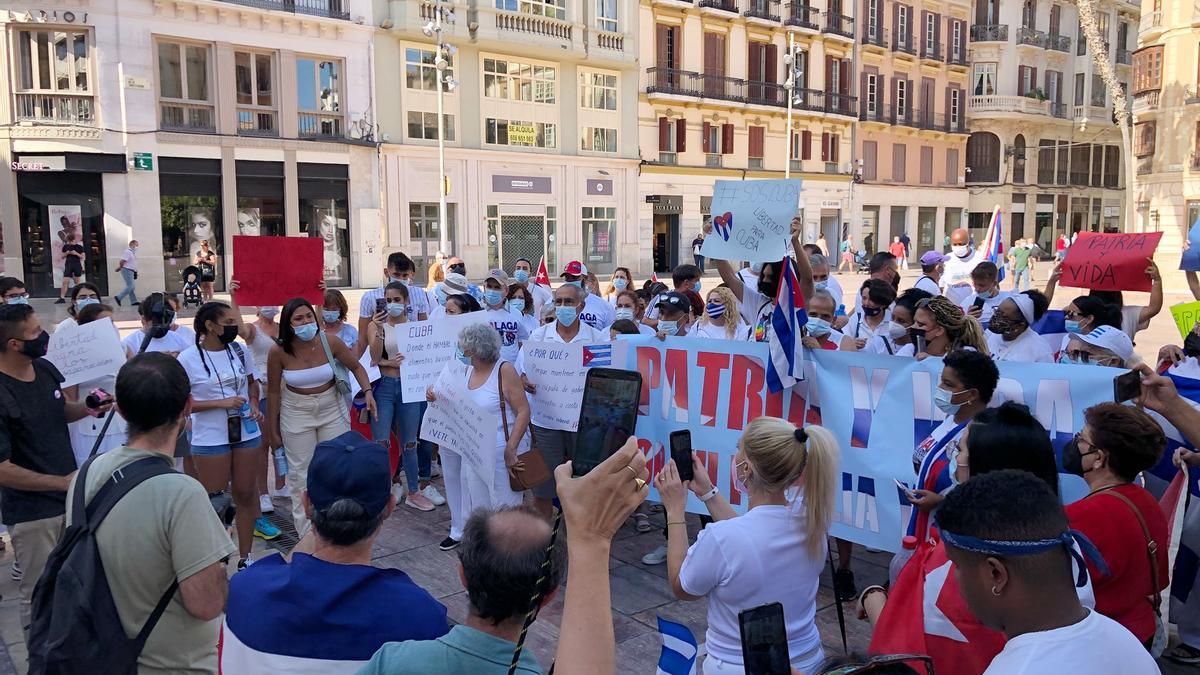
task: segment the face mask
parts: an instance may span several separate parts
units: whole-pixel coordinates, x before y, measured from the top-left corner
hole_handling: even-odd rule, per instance
[[[32,359],[44,357],[47,353],[50,336],[46,331],[42,331],[38,337],[33,339],[23,341],[21,353]]]
[[[400,283],[407,287],[410,285],[411,281],[410,279],[397,277],[390,277],[392,281]]]
[[[828,287],[828,283],[827,279],[822,281],[814,281],[814,288],[817,290],[826,290]]]
[[[963,392],[950,392],[939,387],[934,390],[934,403],[942,412],[948,416],[952,416],[956,414],[963,404],[956,404],[951,402],[952,397]]]
[[[279,314],[279,309],[276,307],[262,307],[259,312],[261,316],[268,319],[272,319]]]
[[[632,308],[622,307],[617,307],[614,314],[616,320],[634,320],[634,311]]]
[[[809,317],[808,321],[806,325],[809,334],[815,337],[823,337],[829,335],[832,330],[832,325],[827,321],[821,318]]]
[[[986,329],[993,334],[1002,335],[1010,330],[1012,326],[1008,320],[1001,317],[993,316]]]
[[[517,283],[523,284],[527,282],[529,278],[529,272],[523,269],[519,269],[514,271],[514,278]]]
[[[456,358],[462,363],[466,365],[470,365],[471,361],[470,357],[467,356],[457,344],[456,347]]]
[[[753,263],[750,267],[751,272],[756,276],[760,275],[763,267],[763,263]]]
[[[403,303],[399,303],[387,302],[386,309],[389,316],[395,318],[402,316],[407,312],[407,305]]]
[[[977,297],[985,300],[993,298],[997,296],[998,292],[995,288],[991,290],[986,292],[977,292]]]
[[[1189,357],[1200,357],[1200,336],[1194,332],[1190,332],[1185,340],[1184,339],[1183,350],[1184,354]]]
[[[969,246],[965,245],[952,245],[952,251],[955,256],[962,258],[967,256],[970,251]]]
[[[526,306],[526,300],[518,298],[509,301],[507,305],[509,309],[518,313],[524,313]]]
[[[335,323],[340,320],[341,314],[339,310],[323,310],[322,315],[324,321],[328,323]]]
[[[618,291],[622,291],[626,289],[628,285],[628,281],[623,278],[615,278],[613,281],[613,285]]]
[[[778,283],[775,281],[767,282],[760,278],[757,285],[759,293],[768,298],[772,299],[776,297],[778,290]]]
[[[555,307],[555,316],[557,321],[564,326],[572,326],[578,318],[578,311],[576,307],[560,306]]]
[[[912,327],[910,327],[907,331],[910,341],[916,344],[920,338],[922,340],[926,339],[926,334],[925,330]]]
[[[1058,360],[1058,363],[1063,364],[1068,364],[1085,365],[1085,362],[1081,359],[1074,359],[1068,354],[1065,351],[1060,353]]]
[[[697,280],[694,285],[693,290],[698,293],[701,291],[702,287],[702,280]]]
[[[29,298],[22,296],[17,296],[19,297],[9,298],[6,302],[7,304],[12,305],[25,305],[29,304]]]
[[[233,342],[238,337],[238,326],[236,325],[230,325],[222,326],[222,330],[219,336],[219,340],[223,345],[227,345]]]
[[[449,270],[454,273],[465,275],[465,264],[458,264],[450,266]]]
[[[907,335],[908,331],[905,327],[895,322],[891,322],[888,327],[888,337],[894,340],[899,340]]]
[[[726,311],[725,305],[720,303],[708,303],[706,306],[706,312],[710,318],[715,319],[722,317]]]
[[[669,336],[676,335],[679,329],[678,322],[679,321],[661,320],[658,326],[658,331],[663,332]]]
[[[877,316],[881,314],[883,310],[881,308],[873,307],[869,307],[865,305],[862,308],[863,315],[869,317],[873,317]]]
[[[577,279],[572,281],[566,281],[564,284],[574,286],[578,288],[582,288],[582,280]]]
[[[435,290],[436,298],[440,306],[445,306],[448,296],[444,291],[439,288]]]
[[[503,292],[495,289],[486,289],[483,293],[484,301],[490,306],[499,305],[503,299]]]
[[[739,473],[739,464],[736,459],[736,454],[735,457],[731,458],[731,475],[734,488],[743,495],[748,494],[748,490],[746,485]]]
[[[1080,322],[1076,320],[1065,320],[1065,329],[1068,333],[1073,334],[1077,334],[1081,333],[1081,329]]]
[[[294,331],[297,337],[304,341],[310,341],[316,337],[318,330],[318,325],[314,322],[294,327]]]
[[[76,310],[82,309],[90,305],[99,304],[99,299],[91,297],[86,298],[80,298],[76,300],[75,304]]]
[[[952,488],[960,484],[957,473],[960,466],[959,461],[960,451],[957,442],[954,442],[948,450],[948,475],[950,482]]]

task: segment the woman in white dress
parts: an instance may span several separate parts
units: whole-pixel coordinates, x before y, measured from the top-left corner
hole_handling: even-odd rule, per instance
[[[501,345],[498,334],[488,323],[467,325],[460,333],[457,348],[457,358],[465,367],[452,363],[446,367],[460,374],[462,386],[467,396],[481,408],[498,418],[493,461],[494,471],[490,491],[463,463],[461,457],[444,446],[441,451],[447,500],[451,513],[451,525],[449,535],[439,548],[450,551],[460,543],[467,518],[477,508],[493,509],[522,503],[522,493],[512,491],[509,482],[510,471],[520,472],[524,466],[519,456],[530,449],[528,434],[530,412],[520,377],[513,365],[499,359]],[[431,387],[427,392],[427,398],[431,403],[437,399]]]

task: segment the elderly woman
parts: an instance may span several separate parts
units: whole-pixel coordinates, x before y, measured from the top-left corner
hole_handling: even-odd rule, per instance
[[[474,510],[481,508],[490,510],[522,504],[522,494],[510,489],[509,474],[524,470],[519,455],[529,450],[528,433],[530,414],[521,379],[513,365],[500,359],[500,337],[489,323],[467,325],[460,331],[457,347],[457,358],[466,366],[465,371],[455,364],[446,366],[455,370],[468,397],[479,407],[498,418],[495,447],[480,449],[493,452],[494,473],[489,487],[479,480],[473,471],[463,465],[462,457],[445,447],[441,451],[447,500],[451,511],[451,525],[449,535],[440,545],[441,550],[451,550],[459,545],[467,519]],[[431,387],[427,392],[427,400],[432,402],[437,398]]]
[[[1087,364],[1115,367],[1132,367],[1141,361],[1134,352],[1132,341],[1123,330],[1106,325],[1102,325],[1085,334],[1071,334],[1065,347],[1059,355],[1059,363]]]
[[[987,343],[993,359],[997,361],[1005,361],[1054,363],[1054,356],[1050,345],[1042,336],[1032,329],[1032,325],[1042,318],[1048,306],[1045,296],[1039,291],[1032,290],[1007,296],[996,308],[988,325]]]

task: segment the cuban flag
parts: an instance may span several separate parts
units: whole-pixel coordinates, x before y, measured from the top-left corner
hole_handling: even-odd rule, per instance
[[[983,249],[983,259],[993,262],[999,270],[998,281],[1003,281],[1005,277],[1005,271],[1002,217],[1000,206],[995,205],[990,224],[985,235]]]
[[[1062,348],[1063,340],[1068,334],[1065,324],[1065,312],[1061,310],[1048,310],[1031,328],[1042,337],[1056,357]]]
[[[548,269],[545,262],[544,256],[539,263],[535,280],[535,283],[546,288],[550,288],[551,284],[548,272]]]
[[[594,345],[585,345],[582,349],[582,365],[586,367],[611,367],[612,363],[612,346],[609,344],[596,344]]]
[[[659,616],[657,618],[662,645],[657,671],[657,675],[695,675],[698,652],[698,645],[694,636],[686,625],[666,620]]]
[[[793,261],[790,256],[784,258],[780,271],[780,277],[775,306],[771,314],[770,367],[766,369],[769,390],[774,393],[791,387],[803,378],[804,368],[801,339],[801,329],[807,322],[804,297],[801,292]]]

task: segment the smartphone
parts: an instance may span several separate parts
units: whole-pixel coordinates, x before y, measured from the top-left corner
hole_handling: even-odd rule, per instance
[[[681,430],[670,433],[669,440],[671,457],[675,462],[681,481],[689,481],[694,478],[692,452],[691,434],[689,430]]]
[[[608,368],[590,368],[586,376],[574,453],[572,455],[573,475],[577,477],[585,475],[619,449],[634,432],[642,382],[641,372]]]
[[[1118,403],[1134,399],[1140,396],[1142,391],[1141,382],[1141,373],[1135,370],[1131,370],[1126,373],[1115,376],[1113,381],[1114,391],[1114,400]]]
[[[386,299],[381,297],[375,300],[375,314],[379,314],[386,311]]]
[[[973,307],[977,309],[982,309],[985,303],[985,298],[977,296],[973,303]]]
[[[242,442],[242,417],[238,414],[227,416],[227,427],[228,441],[232,446]]]
[[[897,479],[893,478],[895,484],[910,500],[915,498],[915,494],[910,487],[901,482]]]
[[[776,602],[742,611],[738,614],[743,654],[744,672],[748,675],[790,675],[790,659],[782,604]]]
[[[914,345],[915,353],[922,353],[926,351],[927,342],[923,331],[914,336]]]

